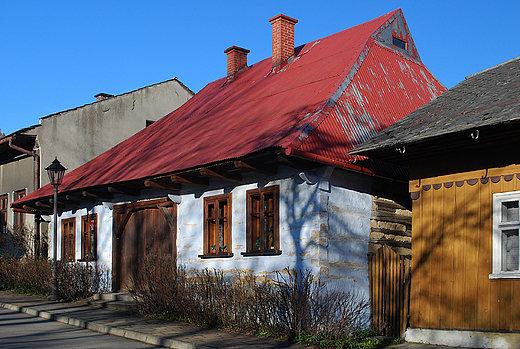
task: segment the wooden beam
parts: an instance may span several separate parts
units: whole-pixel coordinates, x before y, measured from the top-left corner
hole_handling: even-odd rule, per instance
[[[65,208],[66,203],[62,200],[63,199],[59,197],[58,200],[58,208],[62,209]],[[55,199],[51,198],[49,199],[49,203],[54,204],[54,200]],[[53,206],[49,206],[52,207],[53,210]]]
[[[169,225],[172,232],[175,232],[176,227],[176,223],[174,219],[169,212],[167,207],[158,205],[159,208],[163,214]]]
[[[88,198],[88,197],[97,199],[101,198],[102,199],[110,199],[114,196],[112,194],[104,193],[96,193],[89,191],[82,191],[81,194],[83,196]]]
[[[200,186],[209,186],[209,179],[205,178],[197,178],[185,176],[177,175],[170,175],[170,180],[175,183],[188,184]]]
[[[223,180],[231,182],[238,182],[242,181],[242,177],[241,175],[227,172],[226,173],[218,172],[214,170],[211,170],[207,168],[204,168],[199,170],[200,174],[205,177],[214,178]]]
[[[53,206],[48,205],[43,203],[44,202],[38,201],[36,201],[35,204],[38,208],[43,208],[47,209],[51,211],[53,210]]]
[[[263,166],[254,166],[241,160],[236,160],[238,161],[234,161],[234,164],[235,168],[246,171],[255,172],[264,174],[269,175],[273,175],[277,173],[277,169],[275,165],[273,170],[272,168],[268,169],[267,169],[265,165]]]
[[[109,193],[114,194],[122,194],[132,196],[140,196],[140,191],[132,188],[128,188],[108,186],[107,189]]]
[[[83,202],[88,202],[93,203],[97,201],[97,200],[95,197],[79,195],[72,195],[68,194],[64,197],[69,201],[77,201],[78,203]]]
[[[39,213],[50,214],[52,213],[52,209],[47,209],[40,207],[36,207],[25,205],[23,205],[22,208],[27,211],[34,211]]]
[[[145,179],[144,184],[147,188],[156,188],[177,191],[181,190],[182,186],[180,184],[176,183],[169,183],[159,182],[152,180],[146,180]]]
[[[397,241],[389,239],[371,239],[369,242],[373,244],[377,244],[386,245],[394,247],[400,247],[412,249],[412,244],[411,242],[401,241]]]

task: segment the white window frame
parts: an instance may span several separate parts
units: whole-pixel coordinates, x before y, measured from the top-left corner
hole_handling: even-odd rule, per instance
[[[492,261],[493,263],[492,274],[488,275],[490,279],[515,278],[520,278],[520,270],[514,271],[502,271],[502,229],[520,229],[520,221],[508,222],[501,222],[502,214],[502,203],[510,201],[520,201],[520,191],[512,191],[514,192],[498,193],[493,194],[493,257]]]

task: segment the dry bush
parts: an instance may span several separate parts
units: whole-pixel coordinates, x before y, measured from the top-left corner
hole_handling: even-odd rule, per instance
[[[276,279],[260,278],[250,273],[237,272],[224,275],[223,271],[206,269],[188,272],[183,268],[176,267],[175,260],[169,256],[148,256],[142,264],[130,290],[140,312],[147,315],[158,315],[173,319],[189,320],[196,323],[237,329],[256,332],[267,332],[292,338],[305,333],[317,334],[322,333],[339,337],[343,337],[366,326],[366,313],[368,309],[368,301],[360,294],[346,290],[329,290],[308,271],[297,271],[286,268],[283,273],[278,273]]]
[[[56,275],[58,282],[58,293],[63,300],[76,300],[90,297],[95,293],[105,292],[109,290],[110,285],[108,283],[108,271],[104,268],[100,267],[96,262],[91,263],[69,262],[64,262],[58,261],[56,269]]]
[[[45,295],[49,293],[50,287],[50,263],[47,261],[42,261],[27,259],[9,259],[0,257],[0,288],[4,290],[15,290],[26,293]]]
[[[52,265],[50,261],[34,260],[26,258],[18,259],[8,259],[0,256],[0,289],[5,290],[14,290],[20,292],[47,296],[50,292],[51,274]],[[65,263],[58,261],[57,266],[58,292],[63,300],[75,300],[92,296],[96,292],[102,292],[108,290],[108,274],[106,270],[97,266],[97,264],[88,264],[77,262],[69,263]]]
[[[33,240],[34,238],[32,230],[31,230],[24,226],[25,227],[10,227],[4,232],[0,234],[0,255],[8,259],[15,258],[29,257],[33,257],[33,252],[31,248],[33,244]]]

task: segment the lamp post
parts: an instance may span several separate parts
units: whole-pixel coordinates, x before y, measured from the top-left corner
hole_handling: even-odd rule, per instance
[[[53,259],[52,264],[51,287],[51,292],[48,298],[50,300],[58,300],[59,298],[58,292],[56,271],[57,267],[57,205],[58,187],[62,182],[63,177],[66,170],[57,159],[56,156],[54,161],[45,169],[48,174],[50,182],[54,189],[53,206],[53,212],[54,216],[53,225]]]

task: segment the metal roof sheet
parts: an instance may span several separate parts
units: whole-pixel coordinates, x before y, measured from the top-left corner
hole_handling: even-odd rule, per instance
[[[414,111],[404,118],[386,129],[356,149],[353,153],[362,153],[392,149],[413,143],[422,142],[453,133],[484,127],[498,125],[514,121],[520,121],[520,100],[518,96],[520,89],[520,57],[511,60],[468,77],[460,83],[429,103]]]
[[[234,75],[231,79],[223,78],[210,83],[181,107],[140,132],[65,176],[59,191],[68,191],[156,176],[242,156],[271,147],[292,148],[314,153],[339,161],[349,161],[348,151],[371,135],[442,92],[444,88],[421,63],[410,35],[407,30],[401,10],[396,10],[371,21],[304,45],[295,50],[295,57],[273,71],[270,58],[263,60]],[[410,50],[404,53],[396,48],[383,48],[391,35],[408,37]],[[48,186],[28,195],[15,204],[52,194],[52,187]]]

